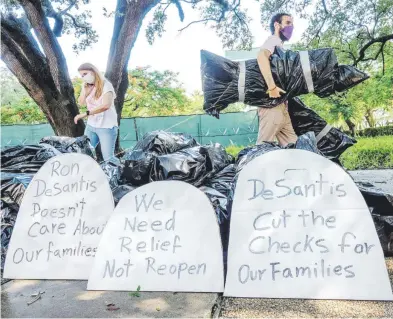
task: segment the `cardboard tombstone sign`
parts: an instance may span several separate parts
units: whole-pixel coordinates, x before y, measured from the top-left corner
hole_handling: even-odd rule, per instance
[[[250,297],[330,299],[392,300],[392,292],[381,246],[369,211],[361,194],[348,174],[335,164],[323,157],[310,152],[299,150],[280,150],[268,153],[251,161],[242,171],[237,182],[232,211],[228,261],[228,270],[225,289],[225,296]]]
[[[91,157],[81,154],[71,153],[54,157],[48,160],[36,174],[25,192],[20,208],[8,250],[5,266],[4,278],[25,279],[88,279],[100,237],[103,231],[109,216],[113,213],[114,205],[112,194],[106,176],[98,164]]]
[[[218,225],[214,211],[206,195],[193,186],[183,182],[175,181],[161,181],[151,183],[134,190],[123,197],[117,206],[107,225],[100,243],[88,284],[88,290],[113,290],[134,291],[139,286],[141,291],[183,291],[206,292],[223,292],[223,268],[222,249]]]

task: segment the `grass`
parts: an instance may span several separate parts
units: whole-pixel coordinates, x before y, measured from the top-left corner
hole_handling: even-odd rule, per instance
[[[363,169],[374,169],[393,168],[393,136],[377,136],[379,137],[363,138],[357,138],[358,143],[348,149],[341,155],[340,160],[344,167],[350,170]],[[231,145],[226,148],[227,152],[235,158],[241,150],[245,148],[244,146],[237,146]]]

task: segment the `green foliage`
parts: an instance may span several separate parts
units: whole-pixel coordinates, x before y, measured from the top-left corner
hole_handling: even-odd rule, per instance
[[[358,132],[357,135],[363,137],[368,137],[387,136],[393,136],[393,125],[389,125],[387,126],[378,127],[372,128],[367,128]]]
[[[44,114],[34,102],[31,98],[22,98],[19,102],[10,106],[1,106],[0,110],[1,110],[1,125],[8,124],[35,124],[48,122]]]
[[[23,98],[28,98],[29,96],[26,91],[23,87],[16,79],[14,75],[5,67],[0,67],[0,76],[1,98],[1,105],[6,106],[11,106],[19,102]]]
[[[234,157],[235,158],[237,158],[238,155],[241,150],[245,148],[244,146],[231,145],[227,147],[226,148],[227,153]]]
[[[165,115],[177,115],[185,113],[189,100],[177,79],[177,73],[167,70],[163,72],[155,71],[151,71],[147,68],[140,68],[129,72],[129,87],[126,94],[122,117],[127,117]]]
[[[393,103],[393,59],[386,59],[386,71],[384,75],[380,72],[372,72],[370,79],[356,86],[344,94],[336,95],[327,98],[321,99],[314,95],[309,94],[305,96],[301,97],[305,104],[316,111],[316,112],[331,124],[343,126],[352,123],[359,127],[364,123],[371,127],[375,127],[377,123],[376,115],[388,112],[392,109]]]
[[[393,136],[381,136],[383,137],[365,138],[359,138],[357,143],[342,154],[340,160],[345,168],[352,170],[361,169],[372,169],[393,168]],[[244,149],[244,146],[236,146],[232,145],[227,147],[226,150],[231,156],[237,157],[240,151]]]
[[[344,152],[340,159],[344,167],[351,170],[360,169],[372,169],[393,168],[393,136],[380,136],[382,137],[366,138],[359,138],[358,143]]]
[[[382,63],[382,49],[386,54],[390,51],[387,47],[389,39],[393,39],[393,0],[333,0],[329,1],[311,0],[296,0],[286,1],[265,0],[261,2],[261,21],[266,27],[273,13],[280,12],[296,13],[308,21],[308,27],[303,34],[302,47],[307,48],[330,47],[335,48],[341,63],[357,64],[364,61],[364,66],[376,67],[372,61],[378,61],[379,65]]]

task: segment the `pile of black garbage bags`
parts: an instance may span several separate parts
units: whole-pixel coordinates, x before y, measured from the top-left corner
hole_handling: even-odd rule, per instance
[[[116,205],[124,195],[138,187],[154,181],[169,180],[183,181],[193,185],[205,193],[211,202],[215,212],[220,229],[225,260],[229,236],[229,227],[231,208],[237,177],[244,166],[253,159],[268,152],[283,149],[277,143],[265,143],[242,150],[237,159],[232,158],[220,144],[201,145],[190,135],[178,133],[170,133],[163,131],[155,131],[146,134],[131,151],[124,153],[121,159],[121,164],[106,162],[100,164],[108,179],[115,201]],[[95,154],[90,150],[88,138],[84,136],[79,138],[59,137],[53,137],[43,138],[38,145],[27,145],[11,147],[6,147],[1,150],[1,241],[2,245],[1,260],[1,269],[3,269],[6,252],[21,202],[25,191],[35,174],[48,159],[59,154],[73,152],[85,154],[96,159]],[[386,255],[393,255],[393,184],[390,191],[382,191],[371,184],[366,184],[363,178],[359,187],[371,209],[384,251]],[[314,131],[310,131],[300,136],[296,144],[290,144],[286,148],[297,148],[324,155],[318,147]],[[343,150],[336,144],[336,153],[340,155]]]

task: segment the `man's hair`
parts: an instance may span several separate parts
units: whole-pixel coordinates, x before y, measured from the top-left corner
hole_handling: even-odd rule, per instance
[[[270,30],[273,35],[275,31],[274,23],[275,25],[275,22],[282,23],[282,17],[287,16],[291,17],[291,14],[285,13],[277,13],[279,14],[275,14],[271,19],[270,24]]]

